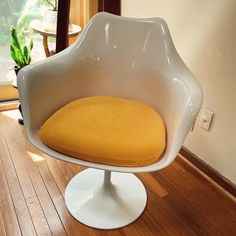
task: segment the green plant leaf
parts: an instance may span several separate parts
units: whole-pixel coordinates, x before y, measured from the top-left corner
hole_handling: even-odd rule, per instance
[[[18,64],[18,59],[16,55],[16,53],[13,46],[11,44],[10,47],[11,56],[16,63]]]
[[[19,49],[21,52],[21,48],[20,43],[18,38],[17,33],[15,28],[12,28],[11,32],[12,38],[12,43],[14,46],[15,47]]]
[[[10,46],[11,56],[15,62],[19,67],[23,67],[24,62],[23,61],[21,53],[18,48],[17,48],[12,45]]]
[[[12,58],[16,63],[21,68],[29,64],[30,64],[31,60],[31,56],[30,56],[32,48],[33,48],[33,38],[31,34],[29,42],[30,43],[26,44],[25,36],[23,32],[17,32],[15,28],[12,28],[11,31],[11,43],[10,47],[11,55]]]
[[[18,33],[18,40],[20,47],[21,52],[23,53],[23,49],[25,44],[24,34],[22,33]]]
[[[29,46],[30,52],[32,50],[33,46],[33,37],[31,36],[29,44]]]
[[[23,51],[24,59],[23,57],[25,65],[28,65],[30,62],[30,57],[28,49],[25,45]]]

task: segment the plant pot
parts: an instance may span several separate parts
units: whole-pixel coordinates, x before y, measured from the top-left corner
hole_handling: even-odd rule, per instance
[[[17,77],[18,72],[22,69],[16,66],[14,66],[14,70]]]
[[[52,32],[56,32],[57,22],[57,13],[59,13],[55,10],[47,10],[42,23],[42,28],[46,31]]]
[[[43,30],[54,33],[56,33],[57,25],[57,19],[58,11],[56,10],[49,10],[51,9],[47,10],[45,14],[43,19],[42,26]],[[72,24],[73,23],[69,22],[69,29],[67,30],[72,31]]]
[[[17,77],[18,72],[22,69],[16,66],[14,66],[14,70]],[[21,104],[19,100],[18,110],[20,111],[22,117],[23,117],[22,113]],[[18,117],[18,122],[19,124],[24,125],[24,123],[23,119],[19,118]],[[15,87],[17,90],[17,86],[12,86]]]

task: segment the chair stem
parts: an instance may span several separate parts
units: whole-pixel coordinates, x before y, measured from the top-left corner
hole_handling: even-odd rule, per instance
[[[111,185],[111,171],[106,171],[108,170],[104,171],[104,185],[106,186]]]

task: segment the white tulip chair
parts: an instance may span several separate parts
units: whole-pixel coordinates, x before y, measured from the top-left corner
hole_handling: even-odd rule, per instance
[[[102,229],[113,229],[125,226],[136,220],[144,211],[147,201],[147,195],[144,186],[134,173],[158,171],[170,165],[176,157],[187,135],[194,123],[202,102],[203,93],[197,80],[181,59],[174,46],[167,25],[163,19],[159,18],[137,19],[118,16],[106,13],[99,13],[92,18],[78,39],[70,46],[61,52],[42,61],[23,68],[18,75],[17,82],[22,106],[25,130],[30,142],[38,149],[54,158],[71,163],[84,166],[89,168],[77,174],[69,183],[65,192],[65,199],[68,210],[79,222],[92,227]],[[160,160],[147,166],[128,167],[94,163],[63,154],[47,146],[40,140],[38,132],[43,123],[59,108],[76,99],[91,96],[111,96],[129,99],[144,103],[158,111],[164,120],[167,136],[165,150]]]

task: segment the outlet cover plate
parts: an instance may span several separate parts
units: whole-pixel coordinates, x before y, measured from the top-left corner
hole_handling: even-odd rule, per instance
[[[207,109],[203,108],[201,114],[199,122],[200,127],[208,131],[209,131],[212,121],[214,113],[211,111]]]

